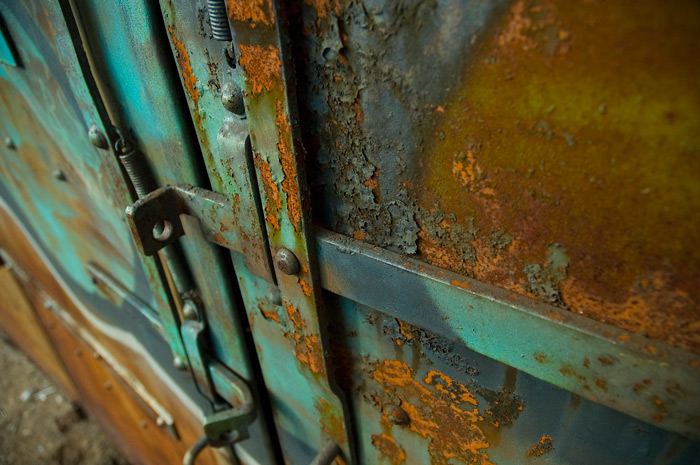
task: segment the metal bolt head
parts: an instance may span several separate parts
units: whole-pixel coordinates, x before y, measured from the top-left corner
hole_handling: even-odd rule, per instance
[[[183,305],[183,315],[185,319],[190,320],[198,320],[198,312],[196,307],[194,303],[190,300],[186,300]]]
[[[275,258],[275,263],[278,269],[283,273],[289,275],[294,275],[300,272],[300,266],[299,262],[297,258],[292,251],[286,248],[280,248],[277,252]]]
[[[408,425],[410,422],[410,418],[404,409],[395,405],[391,405],[386,408],[387,415],[391,423],[398,425]]]
[[[228,81],[223,84],[221,94],[221,100],[224,107],[228,111],[240,116],[244,116],[245,111],[242,92],[238,84],[233,81]]]
[[[89,129],[88,136],[91,143],[96,147],[102,149],[107,149],[109,145],[107,140],[105,136],[102,132],[97,126],[98,125],[93,124]]]
[[[67,179],[65,174],[62,170],[58,169],[57,169],[53,171],[53,174],[54,178],[60,181],[66,181],[66,179]]]
[[[12,150],[16,149],[16,146],[13,141],[10,137],[5,137],[4,141],[7,148],[11,150]]]
[[[175,356],[173,360],[173,364],[176,369],[179,370],[183,371],[187,368],[187,364],[186,363],[181,357],[177,356]]]

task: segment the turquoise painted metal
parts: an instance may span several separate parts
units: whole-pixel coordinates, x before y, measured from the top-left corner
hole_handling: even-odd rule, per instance
[[[202,463],[368,465],[511,465],[524,463],[597,464],[700,464],[700,371],[697,278],[700,265],[694,246],[700,107],[694,32],[700,31],[700,9],[683,0],[657,5],[644,1],[625,7],[593,2],[440,0],[435,2],[335,1],[37,1],[21,3],[0,1],[0,136],[6,140],[0,159],[2,211],[31,241],[30,251],[1,236],[2,255],[26,284],[35,279],[47,306],[74,332],[93,345],[161,419],[173,441]],[[199,455],[205,435],[222,453]]]

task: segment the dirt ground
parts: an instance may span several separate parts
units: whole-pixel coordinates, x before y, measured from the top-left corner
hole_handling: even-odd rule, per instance
[[[110,444],[98,426],[84,415],[80,409],[73,405],[61,391],[22,353],[12,346],[7,336],[0,332],[0,465],[129,465]]]

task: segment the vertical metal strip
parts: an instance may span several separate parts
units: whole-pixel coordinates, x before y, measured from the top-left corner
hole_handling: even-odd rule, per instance
[[[334,381],[327,362],[327,340],[323,318],[320,287],[311,236],[312,231],[303,159],[303,149],[298,136],[292,68],[286,65],[285,15],[277,2],[257,4],[229,1],[228,14],[234,37],[234,47],[243,80],[244,99],[249,123],[257,177],[272,256],[281,258],[276,263],[276,273],[283,309],[290,322],[287,336],[298,361],[299,370],[307,379],[316,410],[315,414],[322,432],[317,439],[316,450],[321,450],[329,438],[342,449],[342,458],[347,462],[351,458],[344,402],[333,387]],[[289,260],[289,250],[299,263],[282,267],[285,258]]]
[[[98,84],[93,75],[88,54],[74,5],[67,0],[60,0],[59,5],[68,33],[57,35],[58,48],[67,74],[71,76],[70,83],[73,92],[80,97],[78,101],[92,103],[80,106],[87,126],[94,125],[109,139],[109,149],[99,151],[109,153],[105,158],[112,168],[109,172],[114,174],[113,183],[122,188],[123,195],[120,199],[124,206],[131,204],[135,199],[129,193],[123,178],[117,178],[115,173],[121,173],[118,160],[111,150],[118,137],[113,128],[108,110],[102,98]],[[161,265],[155,258],[139,255],[139,259],[149,278],[149,284],[156,299],[160,317],[173,355],[176,359],[187,360],[184,346],[180,337],[179,324],[176,307],[168,288],[166,274]]]

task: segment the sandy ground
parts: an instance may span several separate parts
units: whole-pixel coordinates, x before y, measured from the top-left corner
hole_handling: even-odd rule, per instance
[[[85,416],[79,408],[73,405],[67,398],[27,357],[12,346],[6,336],[0,332],[0,465],[129,465],[109,443],[97,425]]]

